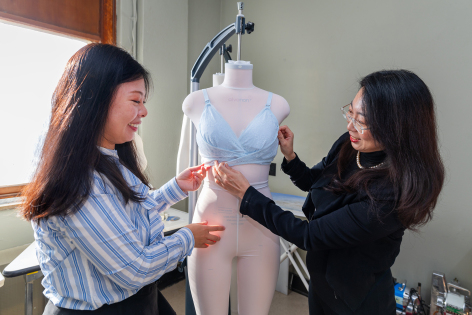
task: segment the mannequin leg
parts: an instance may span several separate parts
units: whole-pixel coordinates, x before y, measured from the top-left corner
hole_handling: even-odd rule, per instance
[[[276,285],[279,269],[280,250],[279,245],[279,237],[275,235],[255,221],[245,216],[241,222],[240,227],[240,238],[238,256],[238,305],[239,315],[268,315]]]
[[[231,259],[226,259],[226,257],[222,257],[217,253],[211,253],[205,252],[205,249],[194,249],[192,255],[188,258],[189,282],[196,312],[199,315],[222,315],[227,314],[229,305],[229,297],[231,278]]]
[[[204,189],[201,194],[194,215],[193,222],[197,222],[208,221],[208,225],[219,224],[225,226],[226,230],[218,233],[222,239],[214,245],[212,245],[207,248],[195,248],[192,253],[188,258],[188,267],[189,283],[197,315],[221,315],[228,314],[231,277],[232,260],[236,253],[236,241],[237,229],[235,217],[236,215],[236,203],[228,193],[223,191],[213,191]],[[234,203],[234,207],[230,206]]]

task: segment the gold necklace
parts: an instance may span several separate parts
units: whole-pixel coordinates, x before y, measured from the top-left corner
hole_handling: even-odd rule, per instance
[[[360,151],[358,151],[356,158],[357,164],[360,169],[365,169],[365,167],[363,167],[360,163]],[[366,167],[369,169],[373,169],[379,167],[385,163],[385,161],[377,165],[369,167]]]

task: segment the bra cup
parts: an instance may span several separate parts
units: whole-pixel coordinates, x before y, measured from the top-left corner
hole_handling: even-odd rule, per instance
[[[209,164],[213,161],[225,161],[231,166],[245,164],[259,164],[266,165],[270,163],[277,153],[278,147],[278,141],[277,137],[279,126],[278,121],[270,109],[270,106],[267,106],[259,112],[242,132],[238,138],[230,126],[208,100],[205,108],[201,116],[196,137],[197,144],[204,163]]]
[[[225,122],[224,120],[222,124],[222,118],[220,114],[210,106],[207,106],[204,111],[201,118],[199,132],[203,140],[207,143],[216,148],[220,148],[232,151],[242,151],[240,146],[238,145],[238,141],[234,141],[235,136],[229,125]]]
[[[253,121],[250,126],[246,129],[240,138],[239,142],[246,152],[251,152],[263,149],[272,145],[274,141],[277,137],[278,127],[278,123],[273,115],[269,109],[265,109],[263,113],[256,118],[257,120]]]

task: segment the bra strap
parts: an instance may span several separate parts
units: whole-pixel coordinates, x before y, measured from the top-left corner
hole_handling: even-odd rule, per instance
[[[272,92],[269,92],[269,94],[266,104],[267,107],[270,107],[271,106],[271,102],[273,94]]]
[[[208,105],[210,102],[207,92],[207,90],[205,89],[202,90],[205,100],[205,103]]]

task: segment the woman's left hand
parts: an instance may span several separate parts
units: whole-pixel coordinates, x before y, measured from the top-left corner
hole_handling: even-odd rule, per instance
[[[200,186],[203,180],[206,176],[206,170],[203,164],[198,166],[192,167],[186,169],[177,176],[176,179],[178,186],[186,193],[189,191],[193,191],[197,190]]]
[[[247,180],[241,172],[235,170],[230,167],[225,163],[219,163],[215,160],[215,166],[212,167],[212,170],[216,183],[223,188],[233,195],[241,199],[243,198],[245,193],[250,186],[249,182]]]

